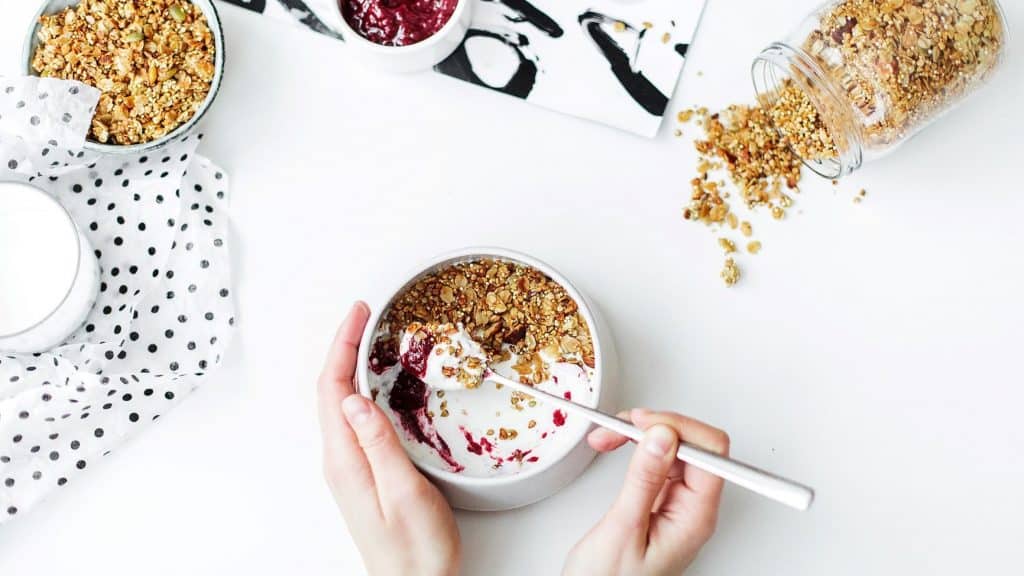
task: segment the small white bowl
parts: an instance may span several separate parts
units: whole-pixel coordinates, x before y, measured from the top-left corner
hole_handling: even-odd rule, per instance
[[[571,443],[566,443],[563,451],[543,464],[516,475],[485,478],[461,475],[432,466],[413,462],[444,494],[454,508],[481,511],[500,511],[524,506],[548,497],[577,478],[597,455],[585,441],[589,428],[581,429]],[[415,269],[399,286],[385,294],[383,299],[375,303],[361,343],[357,369],[360,393],[370,398],[369,356],[377,326],[384,313],[398,295],[424,276],[457,263],[489,258],[522,264],[538,270],[560,284],[573,299],[591,331],[595,357],[593,384],[596,406],[605,411],[611,409],[617,368],[615,350],[606,325],[597,310],[568,280],[548,265],[527,255],[501,248],[478,247],[463,249],[435,257]]]
[[[129,145],[103,144],[87,138],[84,145],[85,149],[107,154],[137,154],[153,152],[191,133],[211,107],[219,91],[224,72],[225,62],[225,42],[222,25],[216,8],[212,0],[187,0],[200,9],[206,20],[214,41],[214,72],[209,91],[203,103],[191,118],[166,135],[152,141]],[[39,43],[37,36],[42,16],[56,13],[69,7],[77,6],[81,0],[46,0],[42,4],[33,21],[25,41],[23,55],[23,71],[26,76],[38,76],[32,67],[32,61]]]
[[[388,46],[375,43],[363,37],[360,33],[350,26],[342,13],[339,18],[345,43],[358,52],[362,60],[373,68],[395,73],[410,73],[429,69],[445,59],[455,51],[462,42],[468,32],[472,17],[472,0],[459,0],[450,18],[435,34],[419,42],[403,46]]]

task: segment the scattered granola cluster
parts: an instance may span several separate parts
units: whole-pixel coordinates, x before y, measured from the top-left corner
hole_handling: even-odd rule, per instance
[[[741,221],[732,210],[729,200],[731,195],[724,181],[710,179],[713,171],[725,169],[749,210],[765,206],[775,219],[782,219],[793,200],[785,191],[795,190],[801,177],[802,162],[793,152],[784,137],[774,128],[771,111],[759,106],[731,105],[724,112],[709,114],[706,108],[681,111],[678,116],[680,122],[690,122],[695,116],[705,132],[705,139],[696,141],[695,146],[701,157],[697,167],[698,176],[691,180],[690,202],[683,212],[684,219],[712,225],[724,225],[748,238],[754,234],[750,221]],[[738,250],[734,240],[721,237],[718,242],[728,258],[720,275],[728,287],[740,280],[740,269],[731,255]],[[760,243],[751,241],[747,247],[749,253],[756,254],[762,249]]]
[[[996,0],[845,0],[829,4],[820,15],[820,24],[806,36],[802,48],[818,62],[837,87],[844,91],[855,110],[868,148],[886,148],[901,140],[979,85],[997,65],[1005,44],[1005,28]]]
[[[186,0],[81,0],[78,5],[41,18],[38,38],[40,42],[32,62],[33,69],[42,76],[76,80],[98,88],[102,92],[89,134],[96,142],[126,145],[153,141],[169,133],[193,117],[207,97],[214,74],[214,40],[202,11]]]
[[[405,290],[392,302],[381,323],[392,341],[384,343],[398,352],[402,330],[413,323],[442,323],[461,324],[471,337],[482,346],[492,363],[507,361],[515,353],[516,361],[513,367],[524,383],[535,384],[547,379],[547,363],[541,353],[550,361],[570,363],[593,368],[595,364],[593,344],[590,331],[575,302],[562,286],[536,269],[513,262],[494,259],[481,259],[455,264],[427,275]]]
[[[738,218],[729,201],[731,194],[723,180],[712,180],[712,172],[725,169],[748,210],[766,209],[777,220],[783,220],[794,202],[790,193],[798,193],[802,172],[802,162],[797,152],[802,149],[808,154],[836,154],[828,133],[813,107],[799,89],[787,83],[785,97],[775,99],[772,103],[753,106],[731,105],[720,113],[709,113],[706,108],[682,110],[677,117],[681,124],[695,119],[704,129],[705,139],[696,141],[695,146],[700,156],[697,168],[698,176],[691,180],[691,200],[682,213],[685,219],[738,231],[747,239],[746,250],[752,256],[761,252],[762,242],[752,239],[753,229],[751,222]],[[735,241],[726,237],[718,237],[718,243],[727,258],[720,275],[727,286],[733,286],[741,278],[741,271],[733,256],[739,249]],[[857,201],[866,194],[862,191]]]

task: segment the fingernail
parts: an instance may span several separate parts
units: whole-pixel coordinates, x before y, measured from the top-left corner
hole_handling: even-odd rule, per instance
[[[354,393],[343,400],[342,407],[344,413],[349,423],[354,426],[359,425],[366,421],[370,413],[370,408],[365,398]]]
[[[644,436],[642,444],[645,449],[651,454],[660,458],[666,455],[672,447],[676,439],[676,434],[670,429],[664,426],[658,425],[647,430]]]

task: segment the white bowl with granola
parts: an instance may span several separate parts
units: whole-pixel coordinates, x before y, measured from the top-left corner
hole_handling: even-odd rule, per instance
[[[101,94],[85,144],[85,148],[105,153],[139,153],[155,150],[190,133],[211,106],[218,92],[224,70],[224,38],[218,14],[212,0],[138,0],[130,4],[119,0],[47,0],[40,9],[25,42],[24,69],[25,74],[78,81],[101,90]]]
[[[362,340],[358,368],[360,393],[369,397],[389,416],[410,458],[444,493],[454,507],[475,510],[502,510],[523,506],[549,496],[579,476],[596,455],[585,442],[590,423],[479,377],[484,373],[476,359],[482,350],[489,369],[587,406],[610,409],[609,384],[615,373],[614,351],[606,329],[595,309],[573,285],[548,265],[522,254],[498,248],[471,248],[436,257],[414,271],[375,307]],[[450,377],[450,386],[431,388],[424,383],[437,370]]]

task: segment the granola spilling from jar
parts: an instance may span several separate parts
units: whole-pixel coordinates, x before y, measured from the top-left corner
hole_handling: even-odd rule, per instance
[[[831,140],[822,120],[799,89],[788,82],[782,85],[786,95],[754,106],[731,105],[721,112],[711,113],[705,108],[683,110],[678,116],[680,123],[695,121],[703,128],[704,138],[693,142],[698,153],[697,176],[692,179],[689,202],[683,211],[684,219],[705,224],[745,241],[746,254],[753,256],[762,252],[762,242],[754,239],[751,221],[741,219],[733,209],[732,194],[738,192],[740,201],[749,212],[766,211],[776,220],[783,220],[794,204],[793,195],[798,193],[803,171],[799,150],[806,154],[834,154],[834,148],[828,147]],[[726,258],[720,276],[727,287],[740,282],[741,270],[735,258],[742,250],[735,239],[719,235],[718,243]],[[711,175],[724,170],[732,185]]]
[[[782,137],[782,142],[789,147],[800,159],[813,161],[833,159],[839,155],[833,135],[831,134],[817,108],[805,90],[799,87],[790,79],[785,79],[768,105],[769,114],[774,126]]]
[[[697,176],[692,179],[690,201],[683,211],[684,219],[738,232],[747,240],[753,236],[752,223],[740,219],[732,207],[732,188],[739,193],[741,202],[750,210],[765,209],[776,219],[782,219],[793,204],[791,193],[796,191],[802,175],[802,163],[792,150],[786,138],[774,127],[772,110],[761,106],[731,105],[721,112],[710,114],[706,108],[679,114],[679,120],[685,122],[694,119],[703,127],[705,139],[694,141],[700,158],[697,167]],[[737,251],[735,240],[720,236],[718,243],[725,253],[726,260],[720,275],[726,286],[734,286],[742,275],[734,256]],[[731,188],[722,180],[712,178],[712,174],[725,169],[732,183]],[[751,240],[747,246],[749,254],[758,254],[762,245]]]
[[[484,378],[488,369],[541,390],[588,406],[594,404],[595,353],[590,330],[575,301],[561,285],[534,268],[505,260],[485,258],[451,265],[424,276],[398,294],[375,326],[368,361],[367,387],[373,399],[390,418],[406,451],[416,463],[472,476],[487,477],[512,475],[564,453],[588,426],[586,422]]]
[[[125,145],[149,142],[165,136],[192,118],[207,98],[215,72],[213,36],[201,9],[186,0],[81,0],[77,5],[41,18],[38,34],[39,45],[32,60],[32,67],[39,75],[83,82],[100,90],[101,94],[88,136],[97,142]]]
[[[983,82],[998,63],[1004,48],[1006,30],[996,0],[844,0],[828,5],[821,14],[818,25],[805,39],[802,48],[813,57],[853,105],[867,148],[885,148],[900,141]]]

